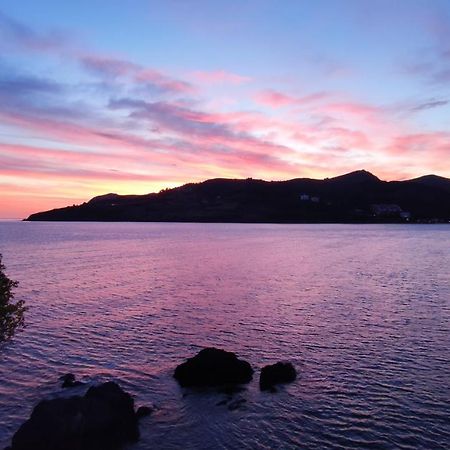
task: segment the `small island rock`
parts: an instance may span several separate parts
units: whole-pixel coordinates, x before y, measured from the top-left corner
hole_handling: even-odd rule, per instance
[[[270,365],[265,366],[261,371],[260,378],[260,390],[269,390],[274,389],[274,385],[280,383],[287,383],[291,382],[295,380],[297,375],[295,368],[292,363],[288,362],[277,362],[276,364]]]
[[[108,382],[98,386],[91,387],[84,397],[76,396],[41,401],[34,409],[30,417],[13,436],[11,450],[108,450],[121,448],[125,443],[137,441],[139,434],[138,424],[134,409],[134,402],[132,397],[113,382]]]
[[[217,386],[229,384],[241,384],[250,382],[253,375],[253,369],[247,361],[238,359],[234,353],[215,348],[207,348],[200,351],[197,355],[178,366],[174,372],[174,376],[181,386],[185,387],[196,386]]]
[[[61,386],[64,388],[70,388],[78,386],[85,384],[81,382],[76,380],[75,375],[72,373],[68,373],[60,377],[60,379],[63,382]]]

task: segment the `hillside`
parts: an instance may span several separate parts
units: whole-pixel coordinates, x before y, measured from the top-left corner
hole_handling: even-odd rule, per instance
[[[337,177],[321,180],[300,178],[286,181],[267,181],[251,179],[213,179],[151,194],[122,196],[112,193],[96,197],[84,204],[32,214],[27,220],[33,221],[120,221],[207,222],[275,222],[286,223],[339,222],[408,222],[450,221],[450,179],[431,175],[411,180],[385,182],[368,172],[361,170]]]

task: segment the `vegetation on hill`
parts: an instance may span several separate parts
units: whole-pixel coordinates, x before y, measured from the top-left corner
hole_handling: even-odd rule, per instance
[[[413,180],[386,182],[363,170],[322,180],[299,178],[286,181],[267,181],[252,179],[213,179],[198,183],[191,183],[177,188],[163,190],[158,193],[143,195],[127,195],[108,194],[96,197],[80,205],[33,214],[27,220],[74,221],[139,221],[182,222],[327,223],[427,222],[450,221],[450,180],[442,177],[428,176]]]

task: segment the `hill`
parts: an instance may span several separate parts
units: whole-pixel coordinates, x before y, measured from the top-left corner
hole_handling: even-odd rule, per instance
[[[267,181],[252,179],[212,179],[199,183],[192,183],[148,195],[120,195],[112,193],[96,197],[83,204],[32,214],[25,220],[36,221],[151,221],[174,222],[268,222],[290,223],[337,222],[347,223],[356,222],[400,222],[404,221],[419,222],[450,221],[450,179],[431,175],[411,180],[385,182],[365,170],[361,170],[340,176],[321,180],[301,178],[284,181]]]

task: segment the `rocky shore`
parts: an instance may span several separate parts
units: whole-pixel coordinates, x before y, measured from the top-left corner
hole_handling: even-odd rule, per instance
[[[13,437],[11,446],[4,450],[114,450],[139,440],[139,419],[152,413],[152,407],[142,406],[136,410],[133,397],[122,389],[116,382],[109,381],[95,386],[90,386],[83,396],[78,395],[41,401],[34,408],[29,419],[22,424]],[[239,359],[234,353],[215,348],[206,348],[176,367],[173,374],[182,389],[216,387],[228,395],[227,399],[220,402],[216,405],[226,405],[231,412],[237,409],[247,401],[242,398],[233,398],[234,394],[242,390],[242,386],[252,381],[254,370],[248,361]],[[276,385],[296,380],[296,371],[293,365],[287,362],[279,362],[261,369],[259,384],[262,391],[276,392]],[[74,374],[69,373],[60,377],[61,388],[68,389],[84,385],[76,379]]]

